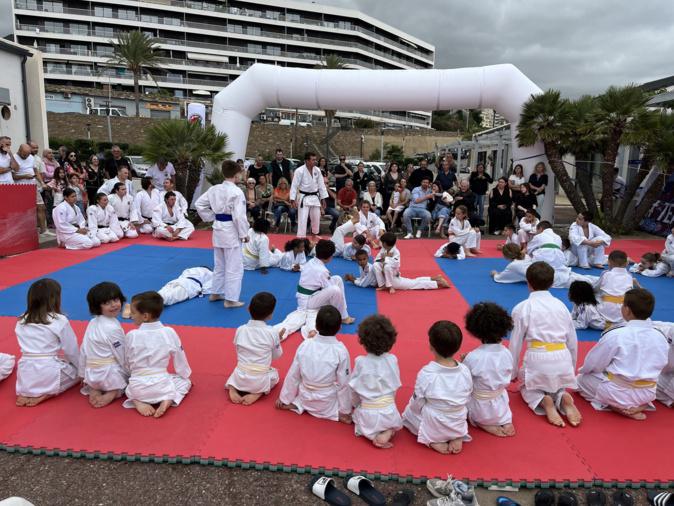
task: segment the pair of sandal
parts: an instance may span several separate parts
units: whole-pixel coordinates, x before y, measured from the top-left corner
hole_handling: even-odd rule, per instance
[[[326,476],[317,476],[310,482],[309,487],[313,494],[334,506],[351,506],[352,503],[350,497],[336,487],[336,483],[334,479]],[[358,496],[367,504],[371,506],[384,506],[387,504],[385,496],[378,490],[374,486],[372,481],[363,476],[358,475],[347,477],[344,482],[345,486],[349,491]],[[410,490],[403,490],[398,492],[394,495],[390,504],[394,506],[409,506],[412,502],[414,498],[414,493]]]
[[[535,506],[579,506],[579,501],[575,494],[568,492],[561,492],[556,498],[554,493],[550,490],[541,490],[536,493],[534,501]],[[612,495],[612,506],[634,506],[635,502],[633,495],[627,491],[623,490],[617,490]],[[606,494],[601,490],[591,490],[586,493],[586,502],[587,506],[607,506],[608,502]],[[507,497],[502,496],[497,498],[497,506],[519,506],[519,503]]]

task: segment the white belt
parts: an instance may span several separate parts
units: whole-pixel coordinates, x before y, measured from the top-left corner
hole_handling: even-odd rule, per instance
[[[465,406],[452,406],[448,405],[443,402],[435,401],[427,401],[427,405],[438,411],[446,413],[461,413],[466,409]]]
[[[364,409],[379,409],[388,407],[394,404],[395,400],[393,396],[389,395],[387,396],[383,396],[373,400],[361,402],[360,407]]]
[[[492,400],[497,398],[501,396],[505,389],[501,388],[496,390],[473,390],[472,397],[477,400]]]
[[[263,375],[267,373],[271,370],[271,367],[254,364],[248,364],[238,363],[236,367],[242,371],[255,375]]]
[[[59,356],[55,353],[47,353],[43,354],[35,353],[22,353],[22,354],[21,358],[30,359],[41,359],[52,358],[56,358]]]
[[[132,371],[131,376],[152,376],[161,375],[166,373],[166,369],[156,368],[146,368],[144,369],[140,369]]]
[[[107,358],[89,359],[86,361],[86,367],[92,369],[102,368],[110,365],[114,365],[118,363],[114,357]]]
[[[307,389],[313,391],[329,389],[333,387],[334,387],[334,383],[324,384],[310,383],[306,382],[302,382],[302,385]]]

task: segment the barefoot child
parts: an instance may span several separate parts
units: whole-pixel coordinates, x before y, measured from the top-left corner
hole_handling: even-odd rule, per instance
[[[511,261],[501,273],[494,270],[489,273],[496,283],[513,283],[526,282],[526,272],[532,261],[520,247],[513,243],[505,245],[501,251],[504,258]]]
[[[257,218],[253,224],[253,228],[248,233],[248,241],[242,247],[244,270],[253,270],[260,269],[264,275],[269,267],[277,267],[281,260],[283,254],[277,249],[270,245],[268,235],[270,227],[270,223],[264,218]]]
[[[361,288],[378,287],[373,265],[369,264],[369,253],[363,249],[356,253],[355,257],[359,270],[359,277],[357,278],[351,274],[347,274],[343,277],[345,281],[355,283],[353,284]]]
[[[438,321],[433,324],[429,330],[430,349],[434,356],[434,360],[422,368],[417,377],[413,394],[403,414],[403,425],[417,437],[417,441],[443,454],[456,454],[462,451],[463,442],[472,440],[468,434],[467,407],[473,387],[471,374],[468,368],[453,358],[461,347],[462,335],[460,328],[451,321]]]
[[[165,306],[176,304],[200,296],[212,294],[212,286],[213,274],[212,270],[206,267],[193,267],[183,270],[178,278],[170,281],[161,288],[158,292],[162,298]]]
[[[349,353],[343,343],[335,337],[341,327],[341,314],[334,306],[324,305],[318,312],[316,320],[317,335],[302,342],[297,349],[295,356],[285,379],[279,398],[275,404],[278,409],[292,410],[299,414],[306,412],[315,417],[351,424],[351,399],[348,385],[350,365]]]
[[[251,316],[251,320],[237,329],[234,340],[237,356],[237,365],[227,381],[225,387],[229,392],[229,396],[232,402],[236,404],[251,405],[263,395],[267,395],[270,391],[279,381],[278,371],[271,366],[272,361],[283,355],[279,336],[283,334],[283,330],[277,332],[265,322],[271,319],[276,303],[276,298],[269,292],[260,292],[253,296],[248,308]]]
[[[639,284],[627,270],[628,259],[625,251],[615,250],[609,254],[608,259],[609,270],[603,272],[594,286],[600,300],[597,310],[607,319],[607,326],[623,322],[621,308],[625,293],[632,288],[639,287]]]
[[[670,267],[670,271],[667,275],[670,277],[674,277],[674,226],[671,227],[671,232],[666,239],[664,248],[661,254],[662,258]]]
[[[361,208],[358,215],[359,221],[355,225],[355,234],[364,236],[368,245],[373,248],[379,248],[380,246],[379,240],[381,235],[387,231],[385,225],[379,216],[372,211],[372,206],[369,201],[363,200],[361,203]]]
[[[661,259],[661,255],[656,252],[648,252],[643,255],[639,264],[634,264],[629,270],[630,272],[640,274],[647,277],[659,277],[668,274],[670,271],[670,265]]]
[[[18,362],[16,388],[17,397],[16,402],[17,406],[32,407],[71,388],[79,382],[78,369],[79,353],[77,339],[68,320],[61,312],[61,285],[53,279],[44,278],[33,283],[28,290],[26,311],[19,317],[15,330],[19,346],[22,354]],[[58,355],[62,353],[63,359]]]
[[[191,371],[179,337],[173,328],[164,326],[159,320],[163,309],[162,297],[156,292],[148,291],[135,295],[131,301],[131,316],[134,322],[139,328],[131,331],[126,335],[125,344],[126,361],[130,376],[126,392],[127,399],[124,403],[124,408],[135,408],[142,416],[152,416],[156,418],[163,416],[170,407],[179,405],[192,386],[190,379]],[[175,374],[169,373],[167,369],[172,358]]]
[[[459,244],[455,242],[450,242],[443,245],[434,253],[434,257],[439,258],[446,258],[456,260],[464,260],[466,256],[464,248]]]
[[[309,240],[305,238],[296,238],[286,242],[284,249],[285,251],[279,263],[279,268],[288,271],[299,272],[304,264],[308,261],[307,257],[308,253],[311,249]]]
[[[502,250],[506,245],[510,244],[514,244],[520,246],[519,237],[515,231],[515,227],[511,224],[506,224],[503,230],[503,234],[506,239],[505,243],[497,245],[497,250]]]
[[[509,396],[507,391],[512,375],[513,360],[510,351],[502,344],[502,340],[513,328],[512,320],[506,311],[495,303],[482,302],[473,306],[465,316],[466,329],[481,341],[482,345],[471,352],[463,359],[463,363],[471,372],[473,383],[473,391],[468,406],[468,418],[471,423],[491,434],[501,437],[515,436],[515,429],[512,423],[512,415],[509,405]]]
[[[358,249],[365,249],[370,255],[371,253],[370,247],[366,243],[366,238],[363,234],[356,233],[356,225],[359,224],[360,214],[357,214],[337,228],[331,238],[336,248],[336,256],[343,257],[348,260],[353,260],[353,256]],[[350,234],[355,234],[350,244],[345,243],[345,237]]]
[[[666,365],[663,369],[658,379],[656,390],[656,399],[668,407],[674,406],[674,323],[664,322],[654,322],[654,327],[662,331],[666,337],[668,342],[668,361]]]
[[[527,244],[536,234],[536,230],[539,220],[539,215],[534,209],[528,209],[522,218],[519,223],[518,237],[520,246],[522,249],[526,249]]]
[[[513,369],[512,380],[518,379],[522,380],[521,393],[524,400],[537,415],[545,415],[551,424],[563,428],[565,424],[560,414],[565,415],[572,426],[579,425],[582,418],[566,388],[576,389],[575,367],[577,356],[577,337],[571,316],[565,305],[548,291],[554,280],[554,269],[544,262],[534,262],[527,270],[526,276],[530,294],[528,299],[517,304],[512,312],[514,327],[511,334],[510,349],[513,359]],[[527,343],[521,370],[519,366],[522,344]]]
[[[12,373],[15,363],[15,357],[12,355],[4,353],[0,353],[0,381],[5,379]]]
[[[128,373],[125,369],[125,351],[124,346],[125,334],[117,318],[126,300],[118,285],[110,282],[102,282],[92,287],[87,294],[87,300],[90,312],[94,317],[89,323],[86,330],[80,351],[79,371],[83,378],[83,387],[80,392],[84,395],[88,395],[90,404],[96,408],[104,407],[123,395],[128,382]]]
[[[645,289],[630,289],[625,295],[621,311],[625,321],[624,325],[612,327],[603,333],[601,338],[587,354],[584,364],[579,370],[578,381],[579,393],[598,410],[610,409],[635,420],[643,420],[647,417],[643,411],[655,409],[652,403],[656,398],[656,385],[661,372],[668,362],[669,343],[664,335],[647,320],[652,314],[655,303],[653,295]]]
[[[468,211],[467,207],[463,205],[456,206],[454,218],[450,222],[448,230],[449,240],[463,246],[467,251],[466,256],[473,256],[480,253],[480,246],[481,234],[479,229],[473,227],[468,218]]]
[[[352,416],[355,427],[356,436],[364,436],[372,441],[373,445],[379,448],[393,448],[391,441],[396,431],[402,429],[402,420],[395,403],[395,395],[401,384],[398,362],[396,356],[389,353],[396,340],[397,332],[390,320],[386,316],[373,315],[362,321],[358,327],[359,342],[365,349],[368,354],[356,357],[349,385],[351,389],[354,407]]]
[[[599,312],[597,308],[597,302],[592,285],[584,281],[575,281],[569,286],[568,297],[573,304],[571,315],[576,329],[585,329],[589,328],[601,330],[604,330],[606,326],[606,320]]]

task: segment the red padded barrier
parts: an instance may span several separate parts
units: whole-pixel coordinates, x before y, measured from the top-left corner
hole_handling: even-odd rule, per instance
[[[35,185],[0,184],[0,257],[12,255],[36,249],[39,245],[36,224],[36,189]]]

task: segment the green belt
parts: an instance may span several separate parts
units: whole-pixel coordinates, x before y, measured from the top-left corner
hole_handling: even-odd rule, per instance
[[[310,296],[317,292],[321,290],[320,288],[315,290],[306,289],[300,285],[297,285],[297,292],[301,294]]]
[[[548,243],[540,246],[540,248],[551,249],[561,249],[559,246],[553,243]]]

